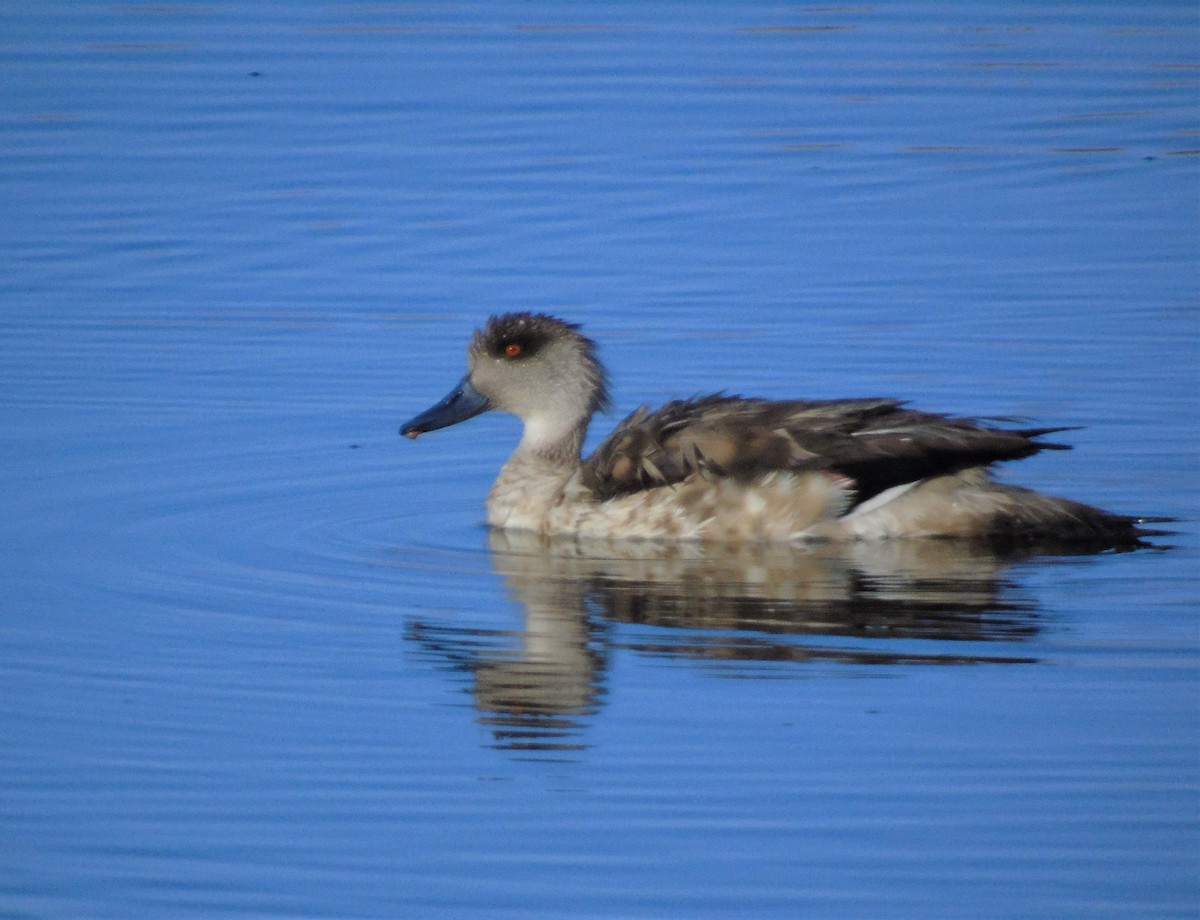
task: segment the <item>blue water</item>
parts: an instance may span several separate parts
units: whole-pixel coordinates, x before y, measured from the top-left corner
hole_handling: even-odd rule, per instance
[[[902,4],[817,8],[756,4],[237,4],[22,4],[0,11],[0,585],[0,915],[16,917],[1186,917],[1200,915],[1200,302],[1200,18],[1189,4]],[[1004,478],[1125,513],[1177,517],[1157,551],[1007,560],[947,549],[793,554],[555,554],[486,533],[481,502],[520,429],[494,414],[409,444],[395,430],[462,375],[466,337],[492,311],[546,309],[586,325],[614,376],[617,417],[642,403],[718,389],[772,397],[894,395],[931,410],[1071,426],[1074,449],[1013,464]]]

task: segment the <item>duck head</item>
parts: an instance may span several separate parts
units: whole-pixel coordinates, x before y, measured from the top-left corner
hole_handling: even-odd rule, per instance
[[[596,344],[580,333],[577,326],[541,313],[512,313],[492,317],[475,335],[468,349],[468,372],[445,398],[401,427],[400,434],[409,438],[462,422],[491,409],[510,413],[523,420],[525,428],[520,448],[542,451],[574,450],[576,458],[592,414],[608,405],[607,375],[596,354]]]

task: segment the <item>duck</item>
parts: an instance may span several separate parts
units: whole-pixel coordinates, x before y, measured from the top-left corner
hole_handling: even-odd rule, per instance
[[[593,415],[611,406],[609,378],[595,344],[578,325],[545,313],[513,312],[491,316],[468,343],[466,373],[449,394],[399,428],[409,440],[497,409],[523,421],[523,435],[486,497],[487,523],[495,529],[594,540],[698,541],[705,543],[844,542],[901,539],[941,538],[1011,544],[1054,542],[1118,548],[1138,545],[1142,521],[996,480],[993,465],[1071,446],[1044,438],[1072,429],[1051,427],[1013,428],[998,423],[917,410],[893,398],[771,400],[712,393],[636,409],[585,459],[581,451]]]

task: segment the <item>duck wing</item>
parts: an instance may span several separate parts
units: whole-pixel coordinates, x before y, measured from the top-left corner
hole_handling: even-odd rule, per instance
[[[889,398],[822,401],[771,401],[719,395],[670,402],[653,412],[644,406],[626,418],[583,464],[583,482],[599,500],[678,482],[696,472],[747,479],[773,471],[824,471],[853,479],[858,503],[888,488],[957,469],[1026,457],[1045,449],[1070,449],[1064,445],[1036,441],[1039,436],[1066,429],[1002,429],[979,421],[917,411]]]

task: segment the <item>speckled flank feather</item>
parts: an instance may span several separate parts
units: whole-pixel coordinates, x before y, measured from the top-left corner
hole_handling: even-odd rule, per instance
[[[793,474],[782,470],[768,473],[751,480],[738,480],[699,472],[671,485],[648,489],[599,501],[583,483],[579,472],[536,468],[510,460],[497,480],[488,498],[488,516],[491,526],[528,530],[551,536],[567,534],[600,539],[615,537],[641,539],[741,541],[784,541],[801,539],[817,524],[836,521],[853,498],[848,481],[821,474]]]
[[[401,429],[411,438],[492,407],[518,415],[526,423],[522,440],[495,482],[487,501],[489,523],[496,528],[600,539],[737,542],[817,540],[843,541],[923,537],[1134,545],[1138,542],[1137,522],[1089,506],[993,482],[988,465],[1067,447],[1037,439],[1062,429],[1003,429],[972,420],[916,411],[892,399],[777,402],[718,395],[671,402],[654,412],[644,407],[627,417],[585,462],[579,452],[591,416],[608,402],[607,378],[594,344],[573,325],[543,314],[518,313],[492,317],[470,344],[465,387]]]

